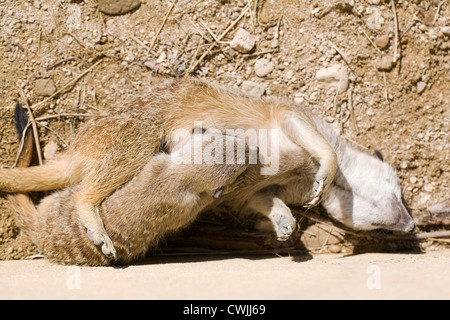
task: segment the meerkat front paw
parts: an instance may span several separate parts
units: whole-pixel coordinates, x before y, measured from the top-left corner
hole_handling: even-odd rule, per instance
[[[323,193],[328,189],[334,179],[338,167],[337,156],[334,150],[329,152],[324,156],[320,162],[320,166],[315,178],[313,185],[312,196],[312,200],[311,200],[303,205],[307,208],[311,208],[319,204],[322,198]]]
[[[104,232],[99,232],[88,229],[87,230],[87,234],[89,238],[95,245],[100,246],[101,244],[101,249],[103,254],[110,258],[115,258],[113,259],[117,260],[117,256],[116,251],[112,242],[108,235]]]
[[[89,204],[85,205],[78,205],[78,212],[80,219],[81,223],[87,230],[87,234],[89,238],[95,245],[100,246],[102,251],[107,257],[117,259],[116,251],[114,247],[113,243],[106,231],[101,218],[99,214],[99,207],[94,207]]]
[[[322,179],[324,180],[316,181],[314,182],[313,187],[313,199],[310,201],[304,204],[304,207],[307,208],[311,208],[319,204],[322,198],[322,195],[325,189],[325,183],[326,179]]]

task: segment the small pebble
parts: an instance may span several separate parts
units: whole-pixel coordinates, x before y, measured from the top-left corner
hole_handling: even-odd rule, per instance
[[[384,56],[377,60],[376,66],[379,71],[390,71],[393,67],[394,65],[392,56]]]
[[[427,85],[425,82],[421,81],[419,81],[416,85],[418,93],[421,94],[425,89]]]
[[[328,87],[334,87],[339,89],[339,92],[344,92],[348,89],[349,83],[349,78],[346,69],[343,65],[339,64],[335,64],[327,68],[322,68],[317,71],[316,75],[316,79],[324,84]]]
[[[243,81],[241,87],[244,92],[254,97],[259,98],[265,93],[266,89],[266,87],[265,86],[252,81]]]
[[[254,67],[255,72],[258,77],[263,77],[273,71],[274,67],[274,63],[264,58],[260,59],[259,59],[255,62]]]
[[[121,15],[132,11],[140,7],[142,1],[138,0],[98,0],[98,10],[103,13],[110,15]]]
[[[389,42],[389,37],[386,33],[385,35],[380,36],[376,38],[374,42],[377,47],[382,50],[386,48],[388,46]]]
[[[445,27],[441,27],[440,30],[444,35],[449,36],[450,36],[450,26],[443,26]]]
[[[57,91],[54,83],[53,80],[49,79],[38,79],[35,84],[35,88],[37,95],[42,96],[50,96]]]
[[[423,188],[424,190],[424,191],[428,192],[432,192],[433,190],[433,185],[430,183],[426,183],[428,184],[425,184]]]
[[[242,53],[247,53],[253,49],[256,43],[256,38],[249,33],[249,32],[241,28],[239,29],[238,29],[234,37],[230,43],[230,47],[235,50]]]

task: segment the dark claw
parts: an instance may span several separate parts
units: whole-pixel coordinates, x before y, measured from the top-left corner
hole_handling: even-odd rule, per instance
[[[109,250],[103,242],[102,248],[101,246],[102,253],[106,255],[109,258],[114,258],[115,261],[117,261],[117,256],[115,251],[113,252],[109,251]]]

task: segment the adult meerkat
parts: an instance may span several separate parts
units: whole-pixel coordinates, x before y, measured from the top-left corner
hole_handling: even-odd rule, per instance
[[[389,164],[385,162],[379,152],[372,154],[362,151],[338,135],[331,127],[318,117],[313,117],[316,127],[324,136],[337,153],[338,167],[335,177],[330,186],[323,194],[321,203],[331,217],[349,227],[356,230],[366,230],[383,229],[406,232],[414,230],[415,224],[404,205],[399,180],[395,172]],[[314,180],[310,172],[315,172],[317,164],[310,158],[305,150],[298,149],[293,151],[289,157],[285,156],[280,161],[280,174],[275,175],[262,179],[255,166],[250,166],[245,173],[245,182],[240,184],[239,188],[225,195],[218,201],[211,204],[206,210],[213,210],[218,206],[226,206],[236,211],[245,213],[251,211],[263,213],[271,219],[278,238],[282,240],[288,238],[295,224],[289,206],[296,206],[301,205],[310,199],[312,191],[310,187]],[[298,167],[293,163],[298,164],[302,159],[303,165]]]
[[[81,221],[93,242],[102,246],[102,250],[106,255],[116,257],[116,251],[110,238],[98,213],[99,206],[104,199],[132,178],[157,154],[163,149],[170,151],[179,140],[179,131],[192,132],[195,128],[195,124],[200,122],[205,130],[212,128],[219,130],[235,129],[272,130],[277,134],[271,138],[279,147],[277,158],[282,159],[296,150],[303,150],[319,165],[315,171],[309,199],[307,205],[312,206],[317,204],[333,180],[337,169],[337,156],[335,151],[317,129],[316,124],[310,115],[304,110],[277,100],[256,100],[244,95],[221,88],[212,87],[204,83],[190,79],[184,79],[165,85],[137,98],[134,102],[120,107],[113,107],[106,112],[92,117],[80,132],[71,147],[57,159],[42,166],[24,168],[0,169],[0,190],[8,192],[24,192],[53,190],[77,185],[77,190],[74,194],[75,207]],[[290,167],[301,167],[304,161],[293,157]],[[250,146],[260,148],[260,141],[249,141]]]

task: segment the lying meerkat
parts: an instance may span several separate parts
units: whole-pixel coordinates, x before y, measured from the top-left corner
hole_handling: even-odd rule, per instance
[[[337,153],[338,167],[336,175],[329,188],[323,193],[321,204],[332,218],[355,230],[364,230],[383,229],[406,232],[414,230],[415,224],[404,205],[401,189],[397,175],[390,165],[384,162],[380,153],[376,152],[372,155],[359,149],[338,135],[331,127],[318,117],[313,117],[316,127],[324,136]],[[205,210],[213,210],[219,206],[230,207],[233,211],[246,213],[252,211],[263,213],[273,222],[274,230],[281,241],[288,238],[294,227],[294,219],[288,206],[300,206],[311,198],[311,185],[314,181],[311,173],[317,170],[315,162],[308,156],[305,150],[298,149],[292,152],[290,156],[280,159],[281,174],[272,176],[262,179],[255,166],[250,166],[245,173],[246,178],[239,188],[227,194],[218,202],[213,203]],[[302,166],[296,167],[300,160],[304,160]],[[295,163],[292,158],[296,159]]]
[[[232,184],[247,168],[246,154],[236,155],[235,164],[179,164],[172,161],[172,156],[192,146],[184,143],[171,155],[161,152],[152,157],[132,179],[105,199],[98,208],[98,214],[104,222],[107,231],[116,248],[117,262],[104,254],[104,248],[99,247],[98,243],[92,242],[86,232],[83,224],[77,216],[75,196],[83,185],[67,187],[60,191],[56,191],[42,200],[36,207],[27,194],[19,193],[9,196],[10,202],[17,213],[16,222],[45,256],[52,261],[65,264],[96,265],[122,264],[134,261],[145,254],[151,246],[155,246],[160,238],[171,232],[187,226],[195,219],[199,212],[222,195],[227,193]],[[32,135],[26,137],[24,148],[17,166],[24,167],[29,166],[33,146]],[[234,144],[238,138],[226,135],[222,137],[226,143]],[[206,148],[210,142],[207,136],[203,136]]]
[[[117,263],[129,263],[144,255],[149,247],[156,245],[159,239],[170,232],[188,226],[202,210],[213,210],[218,206],[227,206],[233,209],[247,212],[251,210],[265,214],[272,220],[276,234],[281,241],[287,239],[296,224],[288,205],[299,205],[311,198],[311,185],[314,180],[312,173],[317,171],[318,164],[301,148],[280,161],[281,175],[261,176],[259,171],[261,164],[247,165],[244,160],[242,165],[234,164],[199,164],[173,164],[173,155],[183,150],[175,147],[171,154],[159,153],[146,164],[137,175],[105,199],[99,207],[99,214],[117,250]],[[331,128],[318,118],[314,118],[318,128],[337,152],[339,165],[335,179],[328,190],[324,192],[322,203],[329,214],[337,220],[356,230],[369,230],[379,228],[404,231],[411,231],[415,226],[402,203],[400,188],[396,174],[389,165],[378,158],[357,149],[338,136]],[[80,185],[59,190],[47,197],[36,208],[27,195],[22,193],[10,196],[12,203],[16,209],[18,225],[28,234],[31,239],[50,260],[61,263],[96,265],[106,265],[116,263],[103,254],[100,248],[90,241],[77,215],[74,197]],[[27,166],[31,157],[32,138],[29,134],[18,165]],[[224,140],[233,142],[240,138],[225,136]],[[247,152],[240,157],[248,157]],[[238,158],[237,152],[231,155]],[[302,165],[297,167],[300,160]]]
[[[137,174],[153,157],[164,149],[170,151],[179,139],[179,131],[192,132],[195,128],[195,124],[200,122],[205,130],[212,128],[218,130],[236,129],[270,130],[277,133],[270,138],[278,143],[277,160],[287,157],[295,150],[304,150],[318,165],[315,171],[308,206],[316,205],[333,180],[337,169],[337,157],[335,151],[317,129],[314,121],[308,112],[277,100],[255,100],[245,95],[220,88],[212,87],[204,83],[190,79],[184,79],[165,85],[139,97],[132,103],[119,107],[112,107],[109,111],[92,117],[78,134],[74,142],[66,152],[57,159],[42,166],[24,168],[0,169],[0,190],[8,192],[23,192],[53,190],[77,185],[74,197],[76,211],[89,236],[93,242],[102,246],[102,250],[106,255],[117,257],[114,245],[105,229],[104,224],[98,213],[100,204],[107,197]],[[291,167],[302,167],[304,160],[292,158]],[[266,175],[280,174],[279,170],[265,166]],[[261,148],[260,140],[249,141],[249,146]]]
[[[193,165],[173,164],[173,154],[179,153],[180,149],[173,145],[172,154],[160,153],[147,163],[136,176],[104,200],[98,210],[116,247],[119,262],[128,263],[141,256],[165,234],[188,225],[202,209],[211,210],[218,206],[225,206],[244,211],[253,210],[264,214],[272,220],[276,234],[281,241],[287,239],[295,226],[295,220],[288,206],[303,204],[311,198],[311,189],[319,164],[302,148],[294,149],[279,160],[279,174],[263,176],[260,172],[261,163],[240,166],[217,165],[210,166],[205,164]],[[410,231],[415,226],[402,203],[400,186],[396,174],[387,163],[352,146],[339,136],[319,118],[312,117],[316,127],[336,151],[339,165],[336,176],[329,189],[323,193],[322,203],[332,217],[354,229],[367,230],[382,228],[393,230]],[[83,226],[77,217],[74,196],[81,186],[75,186],[56,192],[44,199],[37,209],[25,194],[18,194],[11,197],[17,211],[18,224],[24,229],[47,257],[55,262],[101,265],[115,263],[100,252],[100,248],[89,241]],[[25,159],[32,144],[31,135],[28,139],[29,148],[24,148]],[[226,141],[240,140],[226,135]],[[231,183],[223,193],[223,186]],[[28,161],[19,161],[25,167]],[[237,156],[232,148],[232,157]],[[200,188],[207,191],[199,193]]]

